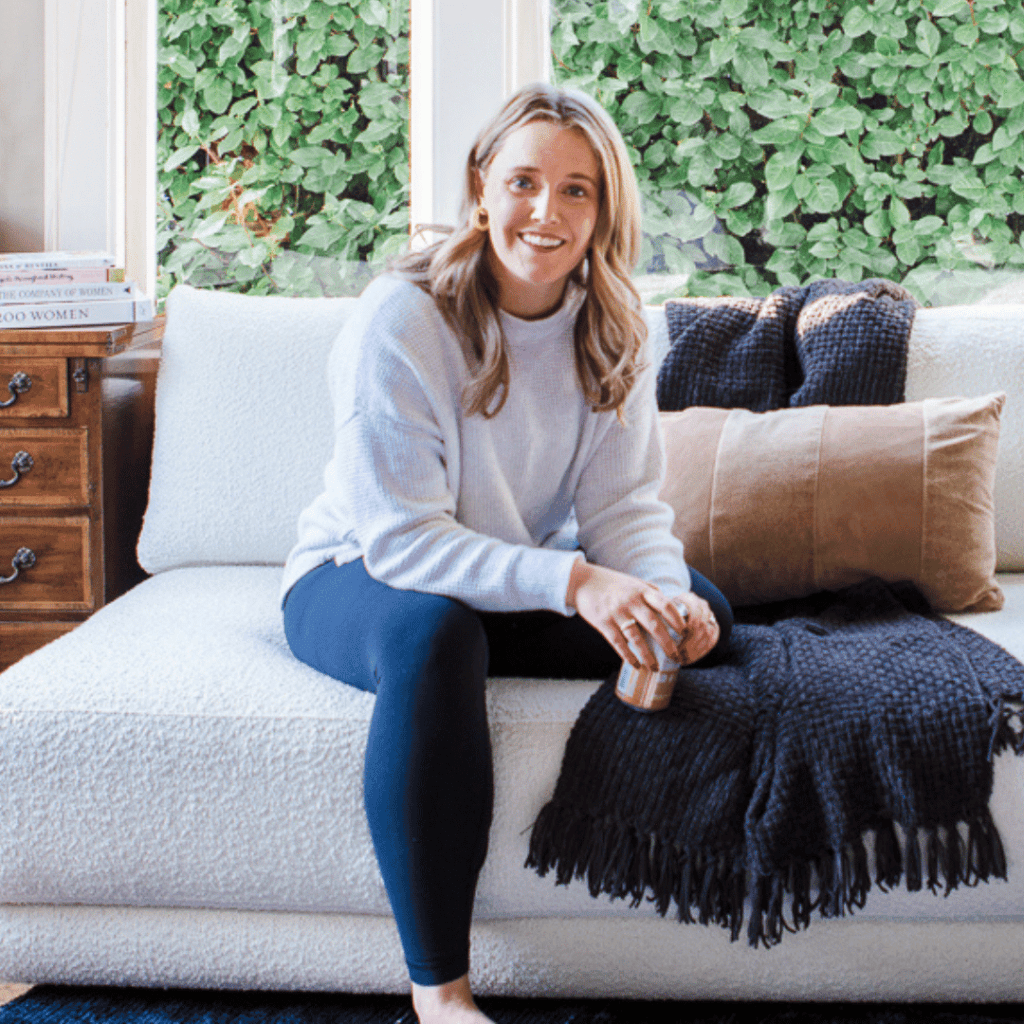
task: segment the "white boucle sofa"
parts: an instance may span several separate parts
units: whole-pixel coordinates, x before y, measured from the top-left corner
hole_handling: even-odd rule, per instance
[[[333,431],[325,374],[327,352],[354,300],[261,299],[182,288],[171,295],[156,397],[156,426],[149,505],[137,551],[150,577],[67,635],[0,674],[0,736],[5,780],[0,794],[0,977],[8,981],[393,992],[407,992],[407,975],[363,815],[360,771],[374,697],[331,680],[293,659],[284,640],[278,597],[281,564],[294,539],[297,514],[319,490]],[[871,892],[864,910],[845,920],[819,920],[771,950],[754,950],[724,933],[589,895],[581,882],[562,888],[524,868],[530,824],[553,789],[568,731],[598,681],[492,679],[487,690],[496,773],[495,815],[474,917],[472,982],[478,994],[753,999],[1024,1000],[1024,759],[999,755],[992,809],[1008,853],[1009,879],[950,894]],[[1024,319],[1022,306],[975,306],[920,309],[911,336],[907,399],[1006,391],[997,482],[999,577],[1007,599],[1002,611],[955,617],[1024,658]],[[663,312],[648,309],[655,355],[667,347]]]

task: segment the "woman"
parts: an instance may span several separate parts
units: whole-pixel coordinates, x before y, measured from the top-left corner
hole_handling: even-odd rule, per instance
[[[469,931],[476,881],[485,855],[492,803],[492,773],[484,694],[486,675],[600,678],[614,672],[622,659],[654,665],[654,656],[637,642],[646,635],[690,665],[726,642],[732,618],[727,602],[711,584],[686,568],[669,507],[659,500],[663,451],[639,297],[628,278],[640,244],[639,196],[624,144],[610,117],[591,99],[575,92],[534,85],[517,93],[481,133],[468,158],[462,221],[444,241],[409,256],[367,288],[332,351],[329,370],[336,415],[336,451],[325,472],[326,491],[304,511],[283,580],[285,628],[293,652],[307,664],[376,695],[365,765],[364,792],[370,830],[409,968],[414,1007],[421,1022],[485,1021],[468,988]],[[677,651],[668,629],[684,637]]]

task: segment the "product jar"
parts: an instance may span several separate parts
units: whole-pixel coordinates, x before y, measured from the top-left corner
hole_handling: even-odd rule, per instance
[[[630,649],[640,658],[644,652],[641,644],[655,656],[658,664],[653,669],[643,665],[636,669],[627,661],[623,661],[616,684],[616,694],[623,702],[637,710],[645,712],[661,711],[669,705],[680,667],[679,663],[665,653],[650,634],[644,631],[639,638],[629,640]],[[671,637],[677,645],[681,640],[681,635],[669,625],[668,630]],[[684,619],[688,617],[687,609],[676,598],[676,602]]]

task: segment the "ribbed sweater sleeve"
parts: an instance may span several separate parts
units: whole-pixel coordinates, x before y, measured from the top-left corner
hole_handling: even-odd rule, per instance
[[[665,470],[664,442],[655,396],[655,367],[645,368],[630,393],[624,411],[624,424],[613,414],[605,418],[593,450],[584,467],[574,495],[580,542],[591,562],[632,574],[656,585],[670,594],[690,590],[690,576],[684,560],[682,544],[671,531],[674,515],[672,508],[658,497]]]

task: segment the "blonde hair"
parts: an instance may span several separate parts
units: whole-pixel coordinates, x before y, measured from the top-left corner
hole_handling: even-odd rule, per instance
[[[608,113],[585,93],[537,83],[517,91],[478,136],[466,162],[463,202],[458,223],[443,240],[399,259],[392,268],[431,293],[446,321],[465,344],[473,378],[464,396],[468,413],[491,417],[499,412],[506,399],[510,375],[506,344],[498,316],[498,286],[486,263],[487,232],[475,229],[470,219],[479,201],[479,180],[511,132],[538,119],[583,131],[599,163],[602,178],[597,219],[587,256],[570,276],[586,293],[575,324],[575,361],[582,392],[595,411],[615,410],[621,421],[624,402],[637,378],[646,331],[640,298],[629,276],[640,255],[641,215],[638,185],[623,139]]]

